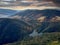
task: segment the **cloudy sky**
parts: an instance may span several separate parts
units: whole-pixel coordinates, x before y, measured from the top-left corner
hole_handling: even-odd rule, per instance
[[[60,5],[60,2],[59,4],[60,0],[0,0],[0,8],[3,8],[14,9],[22,10],[27,9],[38,9],[51,8],[57,8],[58,7],[59,9]]]

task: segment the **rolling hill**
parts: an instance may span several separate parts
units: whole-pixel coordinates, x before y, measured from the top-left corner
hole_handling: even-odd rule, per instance
[[[15,19],[4,18],[0,18],[0,44],[11,43],[19,40],[19,41],[23,39],[27,34],[28,37],[28,33],[29,34],[33,31],[31,30],[27,30],[30,29],[26,27],[29,26],[27,27],[32,27],[28,25],[22,21]]]
[[[16,14],[17,15],[14,15],[11,17],[19,20],[24,20],[24,22],[26,22],[33,26],[34,28],[39,30],[39,31],[44,30],[47,30],[49,32],[54,32],[55,31],[60,32],[59,30],[60,30],[59,28],[60,24],[60,10],[55,9],[51,9],[39,10],[28,10],[30,9],[26,10]],[[19,17],[20,17],[20,18],[19,19]],[[37,27],[38,27],[39,28],[37,28]],[[45,32],[46,31],[44,31],[44,32]]]
[[[21,40],[26,36],[28,36],[34,32],[35,29],[37,33],[38,31],[38,34],[48,32],[46,33],[56,32],[60,32],[60,10],[46,9],[44,10],[25,10],[21,12],[18,12],[13,15],[10,15],[12,12],[10,13],[5,13],[7,14],[11,16],[7,18],[0,18],[0,44],[10,43]],[[4,13],[6,12],[2,11],[3,12],[5,12],[2,14],[6,15]]]

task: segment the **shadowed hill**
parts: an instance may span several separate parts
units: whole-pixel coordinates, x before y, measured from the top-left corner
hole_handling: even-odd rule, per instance
[[[60,16],[60,10],[55,9],[57,10],[53,9],[49,9],[41,10],[28,10],[30,9],[23,11],[16,14],[17,15],[24,16],[28,16],[28,17],[33,15],[33,17],[37,15],[38,16],[40,14],[42,14],[42,16],[57,16],[55,15]]]
[[[25,23],[19,20],[13,19],[4,18],[0,18],[0,44],[10,43],[15,42],[19,40],[21,40],[27,35],[28,37],[28,33],[29,35],[32,31],[33,30],[28,30],[25,28],[23,27],[26,26],[24,27],[28,26],[30,26]]]

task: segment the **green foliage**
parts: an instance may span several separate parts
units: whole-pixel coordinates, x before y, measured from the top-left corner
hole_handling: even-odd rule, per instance
[[[31,37],[25,39],[21,41],[15,42],[16,43],[6,44],[9,45],[60,45],[60,39],[59,41],[60,37],[60,33],[58,32],[54,32],[56,33],[45,33],[41,36],[37,36],[32,38],[33,37],[29,38]]]

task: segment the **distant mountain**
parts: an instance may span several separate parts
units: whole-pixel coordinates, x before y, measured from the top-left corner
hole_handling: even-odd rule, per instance
[[[60,10],[57,10],[57,9],[45,9],[45,10],[26,10],[21,12],[21,13],[18,13],[15,15],[17,17],[11,16],[14,17],[15,19],[17,18],[23,20],[26,22],[30,23],[33,27],[35,27],[35,30],[37,28],[37,30],[38,32],[60,32],[60,28],[59,28],[60,27]],[[40,26],[38,26],[39,24]],[[20,17],[20,18],[19,18]],[[37,28],[38,27],[38,28]],[[45,31],[44,31],[45,30]]]
[[[43,10],[26,10],[18,13],[11,17],[15,17],[15,15],[18,19],[20,15],[20,18],[22,18],[26,20],[29,19],[34,20],[38,20],[40,17],[45,16],[47,20],[48,19],[51,19],[55,17],[56,16],[60,16],[60,10],[55,9],[57,10],[53,9],[47,9]]]
[[[10,16],[14,19],[24,20],[24,22],[26,22],[32,25],[36,25],[37,22],[55,22],[60,21],[60,10],[55,9],[51,9],[39,10],[31,10],[27,9],[29,10],[25,10],[21,12],[19,12],[12,16]]]
[[[5,17],[12,16],[10,15],[14,15],[19,11],[16,10],[4,9],[0,9],[0,18]]]
[[[58,14],[57,17],[59,15],[60,17],[59,13],[60,15],[60,10],[55,9],[51,9],[39,10],[33,10],[35,9],[31,10],[29,9],[24,11],[23,11],[16,14],[16,15],[20,15],[24,16],[28,15],[29,16],[30,15],[31,17],[33,13],[33,15],[42,14],[43,12],[44,15],[47,14],[53,15],[54,14]],[[49,15],[45,15],[47,16]]]

